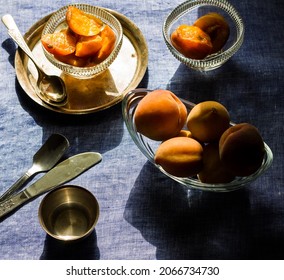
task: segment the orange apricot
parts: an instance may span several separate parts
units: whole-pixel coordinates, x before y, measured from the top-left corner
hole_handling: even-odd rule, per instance
[[[206,143],[210,142],[219,141],[222,134],[230,125],[230,118],[229,113],[225,107],[220,103],[216,101],[204,101],[195,105],[188,115],[186,124],[188,128],[192,133],[192,137],[202,142]]]
[[[51,34],[46,34],[42,36],[41,40],[42,44],[46,50],[52,54],[62,56],[71,54],[75,52],[76,44],[76,36],[73,35],[69,30],[70,29],[64,29],[59,32],[58,32]]]
[[[93,36],[80,36],[78,42],[77,40],[75,55],[79,57],[83,57],[90,56],[95,54],[101,49],[102,45],[102,40],[101,36],[97,35]]]
[[[66,13],[66,20],[68,25],[71,29],[74,32],[79,35],[88,36],[93,36],[99,34],[104,25],[102,21],[96,17],[81,10],[73,6],[69,6]]]
[[[228,170],[226,166],[221,160],[219,154],[219,147],[218,142],[214,142],[216,143],[210,143],[204,146],[203,149],[203,166],[202,170],[198,173],[198,177],[201,182],[206,183],[214,184],[221,183],[227,183],[232,181],[235,177],[235,176],[231,174]]]
[[[108,57],[110,55],[114,48],[116,39],[116,36],[113,30],[107,24],[101,32],[100,35],[102,39],[102,46],[99,51],[96,58],[95,59],[98,63],[102,61]]]
[[[251,124],[245,123],[241,123],[230,127],[223,133],[220,139],[219,143],[219,147],[220,159],[226,166],[231,173],[237,176],[247,176],[252,174],[257,171],[260,167],[262,163],[265,154],[264,143],[260,134],[257,128]]]
[[[153,140],[161,141],[177,136],[180,131],[183,127],[185,123],[187,116],[187,110],[185,106],[177,96],[173,92],[166,90],[158,89],[160,90],[155,90],[147,94],[138,104],[134,114],[134,120],[137,131],[142,134]]]
[[[178,27],[171,35],[171,40],[174,47],[181,53],[185,56],[189,58],[196,59],[203,59],[212,52],[212,45],[211,41],[210,36],[198,27],[196,26],[191,26],[183,24]]]
[[[195,21],[193,25],[198,27],[208,34],[210,36],[212,44],[212,49],[211,53],[214,53],[220,51],[228,40],[230,32],[230,28],[227,22],[223,16],[217,13],[209,13],[199,18]]]
[[[161,143],[156,152],[154,157],[155,163],[160,165],[164,170],[173,175],[179,177],[185,177],[194,176],[202,170],[203,163],[202,156],[203,152],[203,148],[201,144],[197,141],[191,138],[187,137],[175,137],[167,140]]]

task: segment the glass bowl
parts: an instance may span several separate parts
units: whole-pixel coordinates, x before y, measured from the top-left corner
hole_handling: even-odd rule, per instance
[[[100,63],[94,66],[88,67],[78,67],[67,64],[62,62],[58,60],[50,53],[43,47],[43,50],[46,57],[51,63],[65,73],[78,78],[90,78],[102,72],[108,68],[117,56],[120,50],[122,45],[123,31],[122,27],[118,19],[114,16],[102,8],[85,4],[71,4],[61,8],[52,14],[52,15],[47,22],[43,30],[42,35],[47,34],[51,34],[62,29],[67,27],[66,18],[66,13],[69,6],[73,6],[87,13],[95,16],[104,22],[104,23],[112,28],[116,35],[116,40],[114,48],[110,55],[106,59]]]
[[[127,93],[124,98],[122,102],[122,112],[124,121],[131,136],[134,142],[140,150],[152,164],[153,164],[162,172],[170,178],[191,189],[196,189],[205,191],[220,192],[227,192],[236,190],[241,188],[247,185],[255,180],[265,172],[269,168],[272,163],[273,159],[273,155],[271,150],[268,145],[264,142],[265,148],[265,155],[261,167],[253,174],[249,176],[245,177],[236,177],[233,181],[228,183],[214,184],[203,183],[199,181],[197,177],[177,177],[172,175],[168,173],[160,166],[154,162],[154,156],[156,150],[160,144],[160,142],[152,140],[137,132],[134,121],[134,113],[136,108],[138,104],[143,98],[148,93],[152,91],[148,89],[137,89]],[[187,108],[188,112],[195,106],[195,104],[180,98]]]
[[[163,34],[166,45],[175,58],[189,67],[195,70],[204,71],[212,70],[218,68],[231,58],[240,48],[244,39],[244,26],[243,21],[236,9],[229,3],[225,0],[189,0],[176,7],[166,18],[163,25]],[[171,34],[179,25],[184,24],[192,25],[199,17],[212,12],[220,13],[225,19],[229,25],[230,29],[230,34],[228,40],[222,50],[216,53],[209,55],[202,60],[187,58],[177,50],[173,46],[170,38]]]

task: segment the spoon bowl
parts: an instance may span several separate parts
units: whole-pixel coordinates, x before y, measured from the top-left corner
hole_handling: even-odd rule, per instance
[[[65,105],[67,102],[67,97],[66,93],[65,84],[61,78],[57,76],[51,75],[45,75],[41,70],[36,67],[38,71],[39,75],[39,77],[37,83],[37,95],[44,101],[53,106],[60,106],[58,107]],[[62,92],[64,94],[58,94],[59,92],[61,93]]]
[[[38,73],[38,77],[36,93],[42,101],[52,106],[64,106],[67,102],[67,97],[65,84],[63,80],[59,77],[54,75],[47,75],[42,69],[37,62],[32,52],[26,43],[17,26],[13,18],[10,14],[7,14],[2,17],[2,21],[8,30],[8,33],[11,37],[32,61],[36,67]]]

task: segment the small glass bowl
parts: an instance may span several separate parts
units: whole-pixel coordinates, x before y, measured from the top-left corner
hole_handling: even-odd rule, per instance
[[[163,34],[166,45],[175,58],[189,67],[195,70],[204,71],[212,70],[218,68],[228,60],[238,51],[242,44],[244,39],[244,26],[243,21],[236,9],[229,3],[225,0],[188,0],[175,8],[166,18],[163,25]],[[183,24],[192,25],[199,17],[212,12],[220,13],[226,20],[230,28],[230,35],[225,45],[222,50],[199,60],[188,58],[175,49],[170,38],[171,34],[179,25]]]
[[[66,13],[69,6],[73,6],[85,12],[93,15],[103,21],[106,25],[110,26],[116,35],[116,39],[115,46],[113,50],[109,56],[103,61],[95,66],[87,67],[76,67],[62,62],[58,60],[50,53],[43,47],[44,54],[51,63],[58,68],[67,74],[82,79],[86,78],[90,78],[104,71],[110,66],[117,56],[121,48],[122,44],[123,34],[123,30],[121,25],[118,19],[108,12],[102,8],[85,4],[71,4],[61,8],[52,15],[47,22],[43,30],[42,35],[47,34],[51,34],[57,31],[67,27],[66,18]]]
[[[265,148],[265,155],[261,167],[253,174],[249,176],[245,177],[237,177],[231,182],[227,183],[213,184],[203,183],[196,178],[198,177],[177,177],[172,175],[168,173],[159,165],[154,162],[154,156],[156,150],[160,144],[160,142],[152,140],[137,132],[134,121],[134,116],[135,110],[138,104],[148,93],[153,91],[148,89],[136,89],[126,94],[122,102],[122,112],[124,121],[131,136],[134,142],[140,150],[152,164],[154,164],[159,170],[172,179],[189,188],[190,189],[196,189],[205,191],[220,192],[227,192],[236,190],[244,187],[255,180],[260,176],[271,166],[273,159],[273,155],[271,150],[268,145],[264,142]],[[181,99],[181,100],[185,105],[188,111],[189,112],[195,105],[195,104],[185,100]]]

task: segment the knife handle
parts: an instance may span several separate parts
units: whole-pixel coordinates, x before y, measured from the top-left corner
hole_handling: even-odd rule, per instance
[[[0,203],[0,219],[7,214],[17,208],[24,204],[25,202],[29,200],[28,196],[26,195],[25,195],[24,191],[21,192],[15,195],[10,198],[6,199],[4,202]]]

